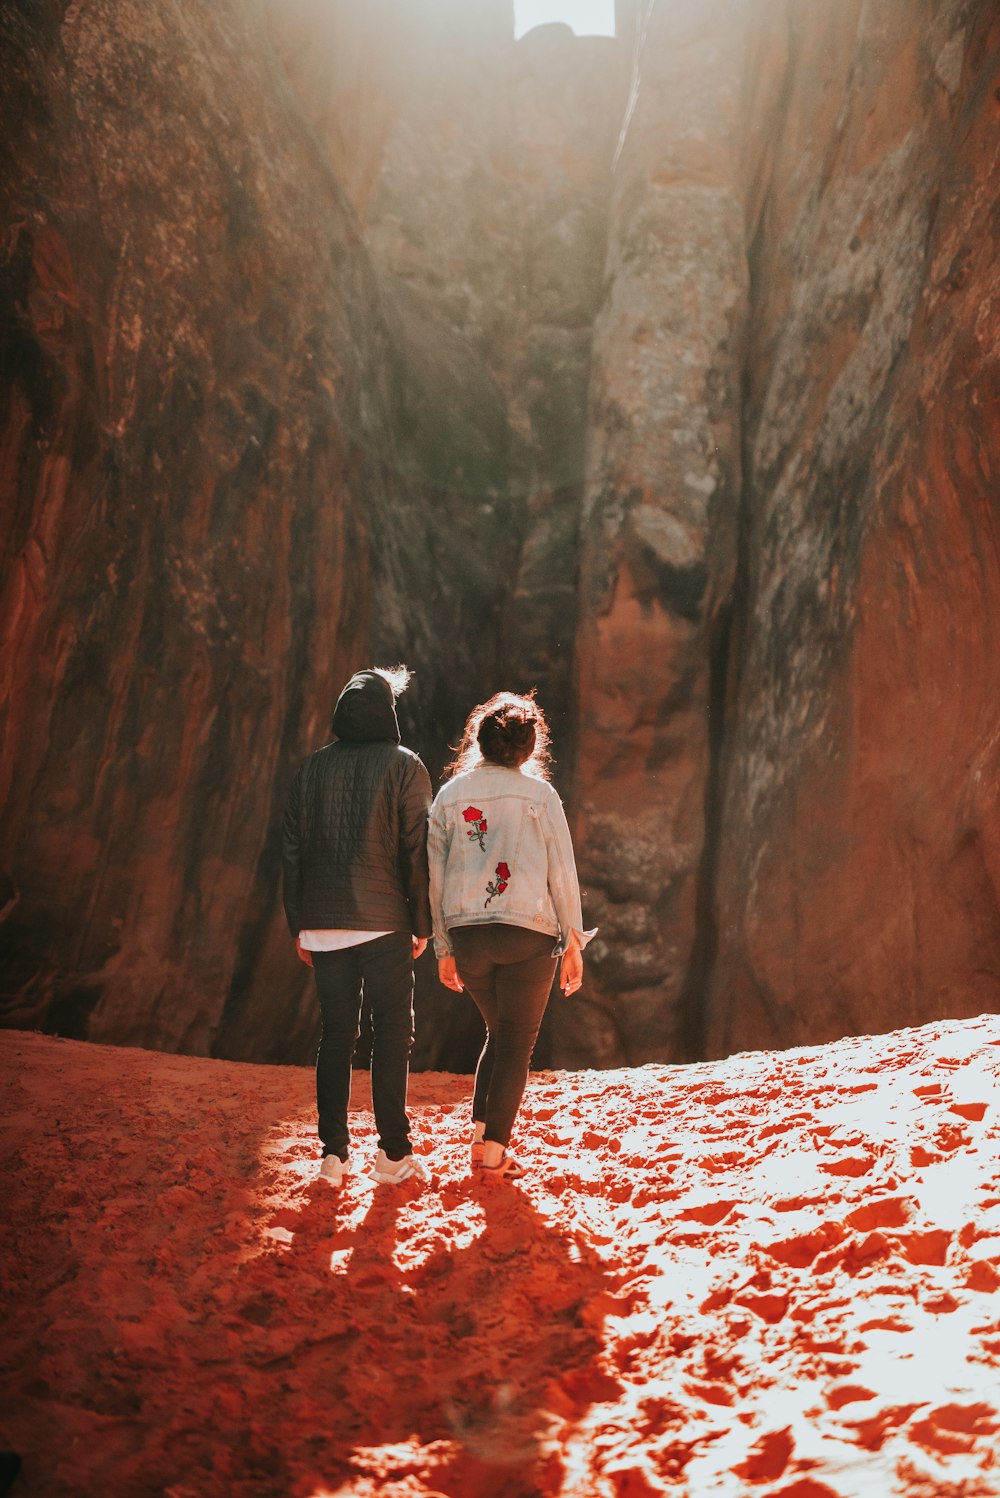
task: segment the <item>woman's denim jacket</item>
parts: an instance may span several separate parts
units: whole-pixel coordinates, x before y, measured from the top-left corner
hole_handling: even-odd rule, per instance
[[[456,776],[441,788],[430,811],[428,840],[431,908],[436,954],[441,957],[453,954],[447,935],[450,928],[492,922],[519,925],[560,937],[554,952],[563,952],[571,929],[577,931],[584,947],[594,932],[583,932],[580,893],[570,833],[560,798],[549,783],[518,770],[485,765]]]

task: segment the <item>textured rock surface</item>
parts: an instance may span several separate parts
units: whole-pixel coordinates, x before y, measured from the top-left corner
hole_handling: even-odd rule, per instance
[[[512,435],[512,487],[523,500],[523,532],[503,639],[503,662],[524,686],[537,685],[553,729],[560,787],[566,794],[576,741],[572,687],[575,652],[579,530],[585,478],[588,391],[594,321],[602,300],[612,159],[628,86],[627,51],[611,38],[576,39],[567,27],[551,25],[530,32],[515,48],[511,85],[510,175],[519,183],[512,246],[518,252],[513,267],[518,289],[509,404]]]
[[[710,659],[720,603],[729,595],[734,564],[740,457],[740,390],[747,283],[739,125],[740,88],[745,47],[744,17],[731,6],[656,7],[640,16],[633,94],[620,146],[610,218],[605,297],[595,329],[590,411],[590,453],[582,537],[577,674],[578,838],[591,919],[601,927],[591,951],[586,1003],[563,1019],[560,1052],[580,1060],[592,1054],[641,1060],[678,1052],[682,1045],[683,999],[692,953],[709,765]]]
[[[382,322],[350,211],[288,103],[275,62],[238,6],[181,5],[171,10],[108,4],[4,10],[5,147],[0,168],[13,210],[3,240],[2,456],[4,699],[0,754],[4,873],[14,906],[4,928],[4,1016],[8,1023],[46,1025],[65,1033],[204,1051],[212,1047],[234,995],[253,987],[257,1048],[280,1050],[312,1026],[274,905],[275,831],[288,768],[322,733],[330,699],[365,640],[372,604],[366,533],[385,511],[384,481],[352,436],[379,423]]]
[[[15,104],[7,117],[6,183],[15,206],[4,247],[4,587],[3,875],[12,906],[3,931],[3,1006],[8,1023],[45,1025],[67,1034],[234,1055],[305,1056],[315,1037],[314,1004],[278,916],[276,833],[290,768],[324,737],[330,702],[358,659],[402,655],[425,666],[408,706],[408,730],[435,763],[455,722],[455,681],[480,695],[489,683],[505,576],[496,557],[515,555],[514,541],[487,501],[504,474],[485,475],[474,501],[453,482],[466,453],[484,469],[506,448],[504,407],[456,347],[407,330],[361,243],[355,213],[329,168],[330,143],[313,129],[252,11],[222,6],[210,21],[196,4],[157,18],[124,3],[85,12],[53,6],[30,21],[5,14],[4,53]],[[449,421],[429,439],[411,404],[430,387]],[[476,417],[458,457],[453,395]],[[374,143],[392,126],[375,116]],[[357,50],[372,42],[357,25]]]
[[[308,1056],[316,1024],[306,976],[291,960],[277,905],[277,821],[291,766],[320,741],[335,688],[360,658],[405,657],[420,669],[402,714],[407,735],[438,768],[470,705],[504,680],[528,683],[502,656],[506,634],[536,627],[505,607],[513,592],[545,597],[555,557],[563,573],[561,640],[542,635],[526,671],[548,650],[565,713],[576,507],[571,486],[582,460],[589,324],[604,244],[598,200],[620,105],[614,72],[556,27],[538,75],[538,39],[515,48],[509,3],[416,12],[409,5],[220,7],[209,17],[195,1],[166,13],[111,0],[87,11],[54,3],[23,16],[5,11],[4,183],[12,208],[2,250],[4,565],[3,902],[2,999],[6,1023],[45,1025],[62,1033],[232,1055]],[[422,1041],[429,1056],[445,1060],[454,1029],[465,1061],[477,1046],[466,1021],[424,981]],[[520,151],[561,113],[562,151],[542,160],[534,198],[519,196]],[[599,81],[608,112],[575,142],[568,114]]]
[[[376,7],[371,12],[333,8],[319,24],[311,1],[269,10],[272,33],[296,94],[334,170],[348,182],[393,335],[393,456],[404,485],[393,510],[393,548],[372,626],[377,655],[403,655],[419,667],[418,685],[403,711],[433,768],[443,763],[471,705],[499,687],[538,688],[553,726],[560,787],[567,795],[574,740],[571,699],[576,620],[577,552],[587,430],[586,412],[593,320],[601,300],[611,163],[628,87],[627,51],[613,39],[577,39],[565,25],[543,26],[515,44],[510,4]],[[471,1066],[480,1045],[477,1017],[442,997],[429,967],[419,988],[418,1062]],[[550,1057],[553,1043],[546,1029],[538,1053]],[[358,161],[368,162],[371,178],[358,182]],[[372,121],[363,140],[358,112]]]
[[[790,9],[783,110],[771,116],[753,261],[753,305],[746,427],[746,548],[731,676],[725,798],[719,849],[718,942],[707,1033],[710,1051],[799,1042],[996,1007],[1000,1001],[1000,425],[1000,19],[991,5],[902,3]]]
[[[420,27],[409,21],[405,75],[387,59],[385,87],[394,90],[394,118],[385,133],[377,178],[367,195],[365,237],[395,318],[408,372],[399,428],[407,440],[408,474],[430,492],[455,493],[464,512],[479,510],[482,523],[475,550],[489,557],[503,611],[496,630],[483,641],[490,658],[480,677],[488,693],[500,684],[522,689],[537,684],[554,722],[561,757],[570,750],[577,541],[584,466],[587,392],[593,321],[601,300],[611,159],[627,88],[626,51],[612,39],[577,39],[565,25],[541,26],[515,45],[510,5],[470,8],[464,4],[418,8]],[[480,689],[474,671],[450,727],[452,742]]]

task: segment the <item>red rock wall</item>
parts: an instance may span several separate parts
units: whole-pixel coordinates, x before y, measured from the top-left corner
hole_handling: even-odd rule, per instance
[[[506,661],[512,588],[544,601],[554,565],[563,568],[563,645],[570,645],[575,507],[551,496],[582,459],[591,291],[599,284],[608,143],[620,103],[610,82],[608,121],[574,146],[567,112],[613,75],[590,49],[589,79],[556,37],[558,90],[514,46],[510,0],[489,7],[313,6],[144,8],[112,0],[90,10],[53,4],[25,20],[5,14],[3,44],[19,106],[5,117],[4,181],[15,203],[3,256],[5,336],[0,481],[10,493],[2,596],[8,651],[2,767],[4,922],[0,980],[4,1020],[81,1036],[238,1056],[305,1059],[315,1038],[314,1004],[278,913],[277,828],[294,763],[324,739],[330,703],[347,671],[371,658],[407,658],[419,672],[401,713],[407,735],[438,768],[471,705],[503,681],[528,684]],[[420,1041],[427,1057],[447,1061],[453,1031],[467,1062],[479,1044],[426,981]],[[540,118],[559,119],[564,139],[557,167],[545,161],[531,203],[518,199],[519,158]],[[526,265],[549,317],[538,332],[521,291]],[[536,262],[533,246],[555,223],[558,242]],[[568,695],[570,654],[550,669]],[[563,215],[589,224],[586,245]],[[582,294],[573,272],[590,258]]]
[[[348,670],[375,657],[407,658],[419,673],[402,711],[406,735],[437,769],[472,703],[497,687],[538,685],[557,725],[558,785],[573,809],[588,919],[600,924],[581,1000],[553,1006],[539,1055],[549,1064],[621,1063],[815,1039],[976,1010],[997,999],[996,650],[998,25],[986,0],[620,4],[620,40],[580,42],[557,25],[513,43],[510,1],[221,4],[51,3],[0,12],[5,85],[0,177],[10,208],[0,241],[0,612],[4,638],[0,776],[0,1014],[6,1024],[237,1057],[306,1060],[315,1037],[314,1004],[279,917],[277,827],[296,761],[323,740],[331,700]],[[425,975],[418,1064],[468,1065],[478,1034]]]
[[[733,649],[715,918],[717,946],[704,1034],[710,1052],[806,1042],[994,1009],[1000,1001],[1000,302],[1000,21],[995,6],[888,2],[877,6],[789,6],[784,28],[784,103],[760,133],[768,148],[757,160],[759,219],[753,224],[751,347],[745,430],[745,552]]]
[[[394,336],[399,375],[393,418],[395,455],[411,498],[393,511],[392,587],[383,592],[373,625],[385,655],[401,654],[419,666],[417,682],[403,708],[432,769],[443,763],[472,704],[499,688],[538,688],[554,729],[558,785],[568,797],[574,741],[572,677],[576,629],[577,554],[587,435],[587,395],[593,322],[602,294],[611,164],[627,90],[626,50],[612,38],[577,39],[565,25],[543,26],[515,44],[510,4],[438,6],[406,6],[400,35],[386,45],[386,12],[328,11],[326,29],[316,29],[304,79],[301,25],[311,25],[312,6],[274,8],[272,19],[293,86],[339,176],[345,135],[358,135],[357,110],[369,115],[379,152],[358,145],[375,175],[355,197]],[[419,984],[418,1062],[472,1066],[481,1043],[477,1018],[441,995],[429,972]],[[545,1030],[537,1054],[554,1059],[562,1044]],[[363,59],[349,78],[337,60],[343,54]],[[310,75],[328,79],[324,92],[310,88]],[[382,30],[382,48],[369,46],[372,30]]]
[[[275,837],[285,783],[304,746],[321,740],[332,696],[366,639],[371,603],[366,531],[381,504],[381,475],[362,453],[361,371],[377,367],[381,332],[373,284],[349,209],[283,92],[276,64],[243,7],[101,5],[6,8],[1,21],[7,105],[0,168],[11,209],[2,240],[4,379],[0,400],[4,707],[0,739],[3,875],[11,903],[3,930],[3,1016],[6,1024],[46,1026],[67,1034],[205,1052],[215,1044],[235,995],[249,996],[259,1052],[280,1054],[313,1019],[304,1009],[275,900]]]
[[[397,431],[406,438],[407,477],[422,486],[441,541],[440,505],[450,506],[447,532],[460,537],[465,559],[456,552],[440,569],[446,598],[455,592],[455,575],[488,557],[493,570],[475,592],[492,600],[493,618],[476,629],[480,658],[442,707],[452,743],[473,701],[499,686],[538,687],[553,721],[564,790],[572,744],[571,697],[578,531],[585,460],[590,346],[602,289],[611,162],[627,87],[626,51],[612,38],[577,39],[565,25],[543,25],[515,44],[510,3],[441,5],[429,2],[406,10],[405,68],[401,69],[397,42],[381,58],[382,83],[367,86],[381,119],[385,93],[393,97],[392,117],[384,132],[376,179],[366,192],[365,237],[392,317],[406,371]],[[437,665],[441,639],[426,642]]]
[[[721,610],[732,588],[740,482],[740,390],[748,283],[740,142],[741,83],[746,45],[746,14],[728,5],[643,7],[636,19],[636,76],[618,148],[610,213],[604,299],[596,321],[590,392],[588,469],[582,525],[576,675],[578,844],[590,920],[601,928],[589,950],[586,998],[561,1016],[561,1053],[583,1063],[589,1055],[636,1062],[681,1051],[705,842],[705,808],[711,769],[710,666]]]

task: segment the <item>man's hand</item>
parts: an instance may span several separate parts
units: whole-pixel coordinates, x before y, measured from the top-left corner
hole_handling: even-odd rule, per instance
[[[463,992],[463,985],[457,971],[456,961],[453,955],[438,958],[438,976],[442,985],[456,992]]]
[[[302,947],[300,938],[296,936],[296,949],[299,959],[306,965],[311,968],[314,966],[312,953]]]
[[[414,936],[412,940],[413,954],[414,960],[420,957],[425,950],[427,946],[428,939]]]
[[[578,935],[572,931],[567,946],[562,958],[560,970],[560,987],[567,997],[579,990],[583,979],[583,957]]]

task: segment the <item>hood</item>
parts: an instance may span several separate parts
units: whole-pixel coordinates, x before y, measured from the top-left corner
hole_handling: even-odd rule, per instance
[[[388,683],[383,677],[372,671],[361,671],[352,676],[340,695],[333,716],[331,727],[338,739],[356,742],[375,741],[400,742],[400,733],[395,711],[393,693]]]

